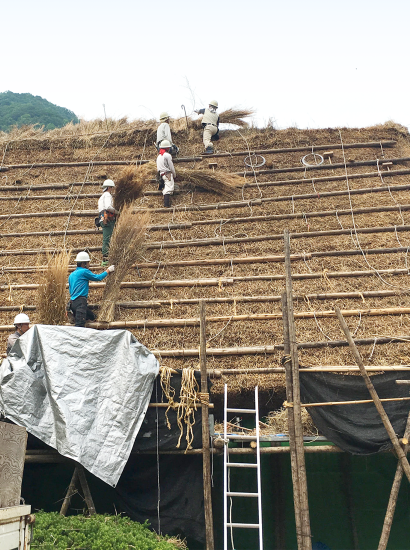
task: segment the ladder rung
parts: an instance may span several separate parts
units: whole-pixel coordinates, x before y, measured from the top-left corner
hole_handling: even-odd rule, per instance
[[[244,529],[259,529],[260,525],[259,523],[227,523],[226,526],[229,527],[241,527]]]
[[[256,409],[241,409],[227,408],[227,412],[230,413],[236,413],[240,414],[251,413],[255,414],[256,413]]]
[[[257,468],[258,465],[255,463],[226,463],[227,467],[231,467],[246,468]]]
[[[232,434],[227,434],[227,439],[232,439],[232,440],[236,439],[243,440],[248,440],[252,441],[253,440],[257,440],[257,439],[256,435],[250,435]]]
[[[258,497],[258,493],[239,492],[232,492],[231,491],[227,492],[227,494],[228,497]]]

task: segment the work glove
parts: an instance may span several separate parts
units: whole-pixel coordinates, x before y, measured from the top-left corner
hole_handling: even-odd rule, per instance
[[[116,266],[112,265],[107,268],[107,272],[110,273],[114,272],[115,268],[115,267]]]

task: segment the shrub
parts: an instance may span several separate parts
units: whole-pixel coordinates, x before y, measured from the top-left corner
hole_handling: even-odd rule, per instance
[[[182,542],[177,540],[159,536],[149,530],[147,521],[143,524],[137,523],[126,517],[121,516],[95,515],[88,517],[80,515],[65,517],[56,512],[46,513],[41,511],[36,514],[33,537],[31,548],[35,550],[39,549],[44,550],[129,550],[133,549],[144,550],[171,550],[187,548]]]

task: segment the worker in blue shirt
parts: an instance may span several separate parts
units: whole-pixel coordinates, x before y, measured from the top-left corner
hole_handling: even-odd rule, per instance
[[[95,320],[95,315],[87,306],[87,301],[89,289],[89,281],[101,281],[110,273],[114,272],[114,265],[109,266],[106,270],[99,274],[95,274],[89,270],[90,258],[87,252],[79,252],[76,257],[77,269],[71,273],[68,279],[70,296],[70,301],[69,305],[71,310],[75,317],[75,326],[80,327],[84,327],[87,320]]]

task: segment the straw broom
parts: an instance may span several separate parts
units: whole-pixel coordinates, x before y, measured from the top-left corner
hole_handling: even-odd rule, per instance
[[[103,322],[112,322],[115,317],[115,304],[118,299],[121,283],[132,268],[133,264],[140,260],[144,252],[145,234],[149,219],[149,213],[137,214],[132,214],[132,204],[126,204],[123,208],[117,222],[110,242],[109,263],[115,265],[115,271],[106,280],[106,285],[103,294],[102,301],[98,317],[98,321]]]
[[[36,306],[38,317],[39,324],[54,325],[61,325],[66,323],[66,286],[68,275],[68,268],[70,256],[70,252],[64,250],[52,257],[48,256],[47,261],[48,266],[44,274],[45,279],[38,289]]]
[[[137,167],[131,166],[125,167],[121,172],[119,177],[116,183],[114,201],[114,208],[120,211],[127,204],[142,196],[143,192],[143,187],[152,176],[152,173],[156,171],[153,163],[148,163]]]
[[[178,168],[176,171],[177,177],[182,181],[187,182],[194,188],[198,187],[222,196],[228,199],[232,199],[236,197],[239,188],[243,186],[244,182],[242,178],[238,176],[220,172],[217,173],[211,170],[199,170],[182,168]]]

